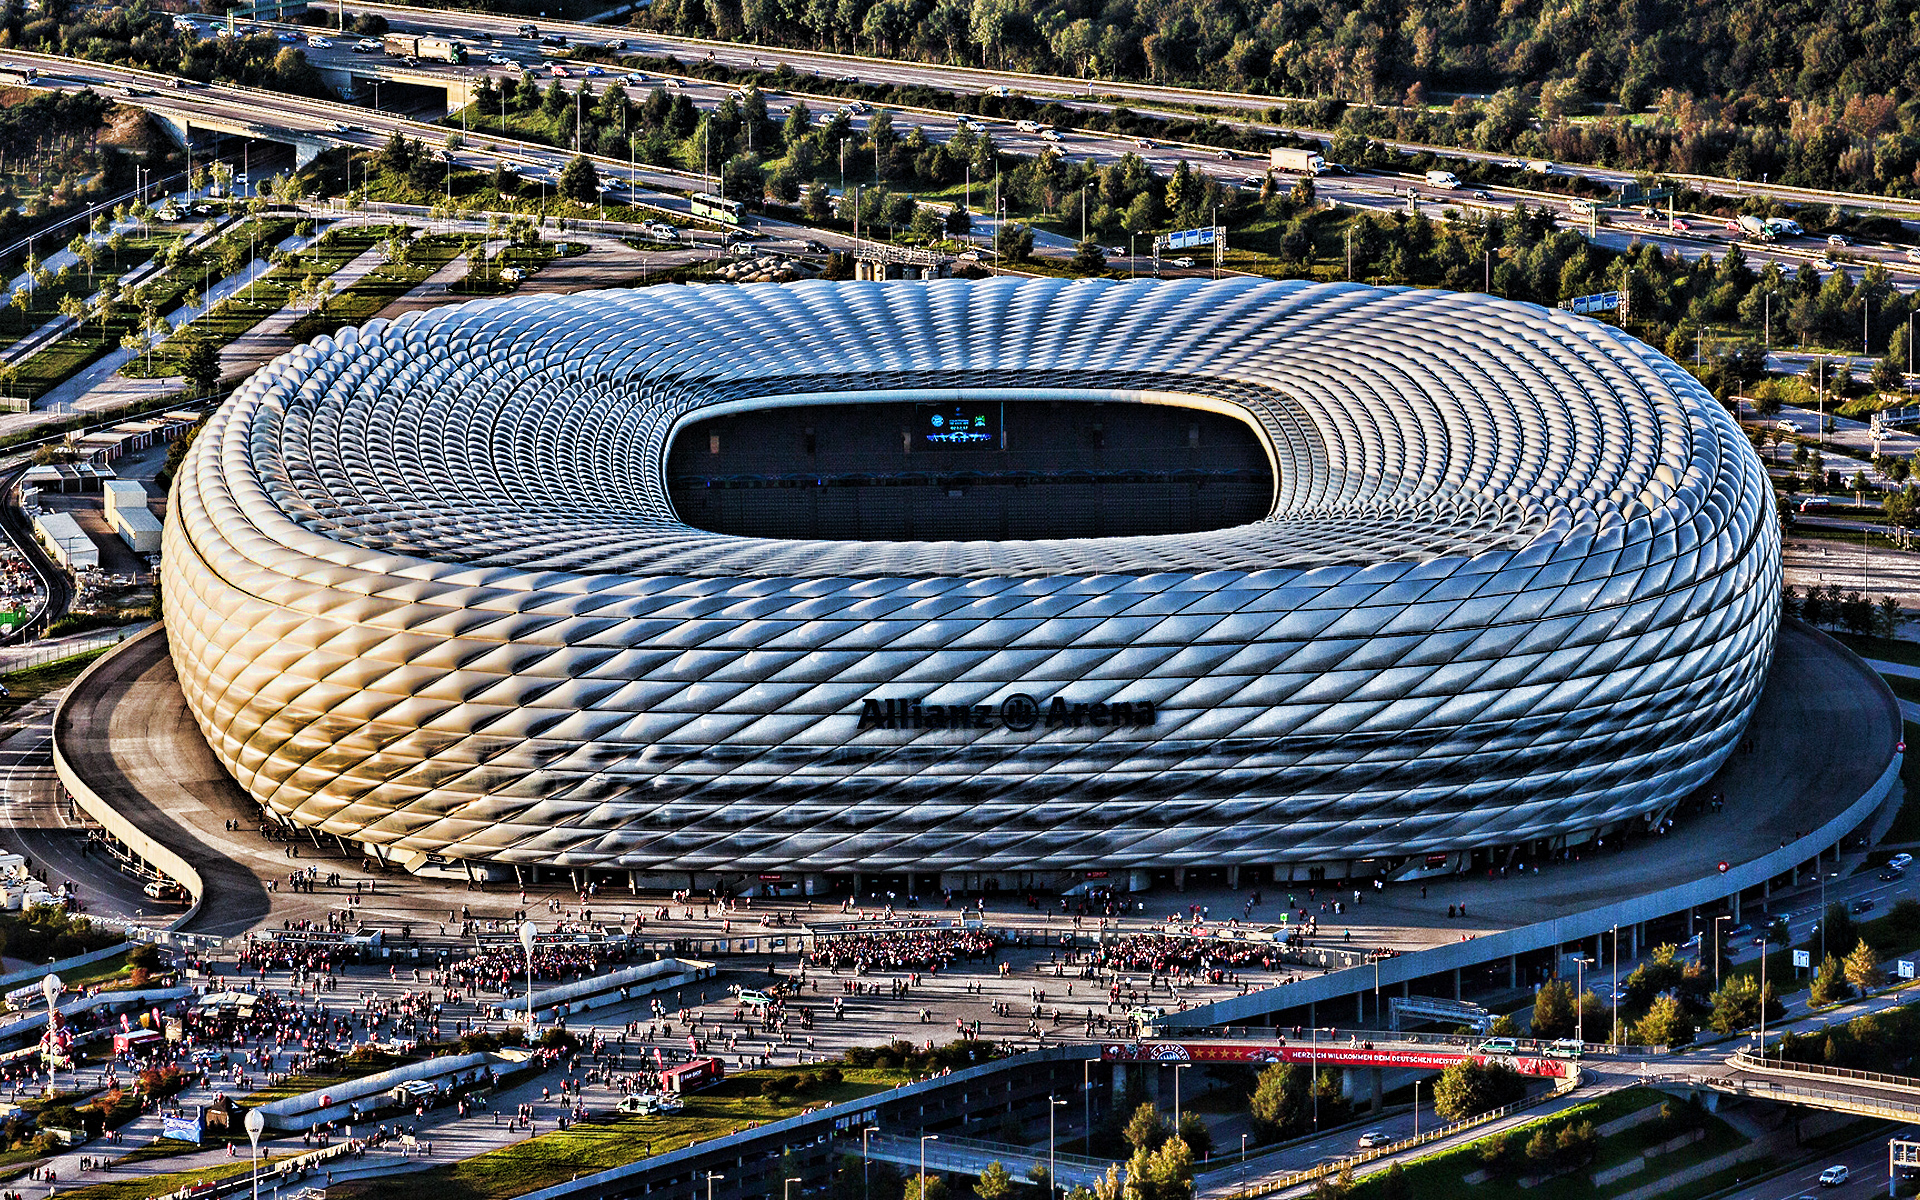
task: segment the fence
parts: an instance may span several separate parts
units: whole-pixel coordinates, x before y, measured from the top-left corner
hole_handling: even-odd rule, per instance
[[[0,676],[23,672],[78,658],[114,647],[147,627],[142,623],[69,640],[0,648]]]
[[[1251,1196],[1266,1195],[1338,1174],[1345,1170],[1451,1137],[1457,1134],[1561,1097],[1576,1089],[1581,1082],[1581,1073],[1576,1065],[1571,1067],[1567,1075],[1551,1090],[1398,1142],[1372,1149],[1253,1185],[1241,1194]]]

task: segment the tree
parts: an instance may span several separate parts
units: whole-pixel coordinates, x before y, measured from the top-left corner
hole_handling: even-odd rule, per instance
[[[1172,1134],[1172,1127],[1151,1102],[1141,1104],[1134,1112],[1125,1127],[1124,1134],[1127,1143],[1136,1150],[1157,1150]]]
[[[1571,1036],[1575,1027],[1572,987],[1566,981],[1556,978],[1542,985],[1536,994],[1531,1025],[1532,1036],[1541,1039],[1556,1039]]]
[[[1176,1136],[1188,1145],[1193,1154],[1205,1157],[1210,1155],[1214,1145],[1211,1130],[1197,1113],[1188,1112],[1181,1115]]]
[[[1007,224],[1003,231],[1000,244],[1001,252],[1008,258],[1014,261],[1025,261],[1033,256],[1034,235],[1030,226],[1016,222]]]
[[[198,397],[210,394],[218,383],[220,373],[218,351],[210,341],[195,333],[186,333],[182,340],[182,371],[191,395]]]
[[[972,230],[972,216],[964,204],[955,203],[946,216],[945,226],[947,235],[956,238],[965,238]]]
[[[1011,1173],[997,1160],[993,1160],[986,1166],[974,1187],[974,1192],[982,1200],[1002,1200],[1013,1195],[1017,1185]]]
[[[558,182],[558,192],[564,198],[585,204],[595,203],[598,199],[598,174],[592,161],[582,154],[571,159],[562,170]]]
[[[1843,967],[1847,982],[1864,994],[1883,985],[1886,980],[1878,965],[1877,954],[1863,937],[1844,960]]]
[[[1756,1024],[1760,1021],[1762,1010],[1762,993],[1754,977],[1743,974],[1729,978],[1715,994],[1709,1024],[1715,1031],[1725,1035]],[[1765,991],[1765,1015],[1770,1020],[1777,1020],[1784,1016],[1785,1010],[1770,982]]]
[[[1837,902],[1828,906],[1824,915],[1821,928],[1824,932],[1823,946],[1838,949],[1847,947],[1858,940],[1859,935],[1845,903]],[[1844,600],[1838,589],[1834,588],[1827,596],[1829,617],[1830,622],[1837,619],[1839,609]]]
[[[1841,963],[1833,954],[1827,954],[1816,973],[1811,989],[1811,1002],[1816,1005],[1833,1004],[1850,998],[1851,990],[1846,981]]]
[[[1469,1059],[1464,1059],[1443,1071],[1434,1083],[1434,1100],[1436,1111],[1446,1120],[1460,1120],[1497,1108],[1521,1098],[1525,1092],[1525,1081],[1515,1070],[1501,1063],[1482,1063]]]
[[[1091,275],[1103,272],[1106,267],[1106,259],[1102,249],[1095,240],[1090,238],[1077,244],[1075,253],[1070,264],[1070,269],[1081,274]]]
[[[914,1175],[907,1180],[903,1192],[903,1200],[947,1200],[949,1193],[944,1179],[937,1175]]]
[[[1656,1045],[1677,1046],[1690,1044],[1694,1039],[1696,1025],[1678,998],[1670,994],[1662,994],[1654,999],[1647,1012],[1632,1028],[1632,1040],[1639,1045]]]
[[[1274,1063],[1261,1072],[1250,1100],[1250,1109],[1256,1137],[1263,1142],[1275,1141],[1285,1136],[1298,1121],[1300,1112],[1300,1069],[1292,1064]]]

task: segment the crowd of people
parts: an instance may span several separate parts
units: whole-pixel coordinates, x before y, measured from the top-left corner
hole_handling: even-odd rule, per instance
[[[858,975],[878,970],[901,970],[937,972],[951,967],[956,961],[996,961],[1001,941],[995,933],[979,929],[905,927],[887,930],[825,934],[815,937],[814,948],[805,955],[805,963],[838,974],[844,969]]]

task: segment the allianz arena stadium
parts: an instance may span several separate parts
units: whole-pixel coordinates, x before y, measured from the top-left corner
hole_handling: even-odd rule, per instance
[[[972,888],[1199,870],[1287,879],[1461,865],[1651,828],[1712,776],[1742,733],[1772,661],[1780,580],[1778,532],[1763,468],[1735,423],[1681,367],[1610,326],[1529,305],[1438,291],[1255,281],[1001,281],[677,287],[477,302],[322,337],[263,368],[208,422],[176,480],[163,546],[165,623],[186,701],[217,757],[268,814],[416,870],[619,871],[638,884],[805,880],[809,892],[876,875]]]

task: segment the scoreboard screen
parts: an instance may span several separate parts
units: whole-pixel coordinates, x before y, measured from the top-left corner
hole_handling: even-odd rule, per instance
[[[998,448],[1001,440],[1002,406],[997,402],[957,403],[916,406],[918,439],[925,447],[946,449],[961,448]]]

